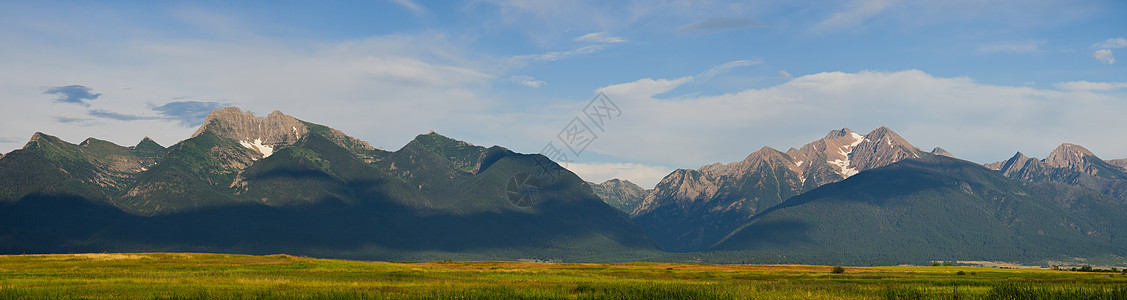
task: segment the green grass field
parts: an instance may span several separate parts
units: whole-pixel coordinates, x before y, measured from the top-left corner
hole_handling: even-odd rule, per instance
[[[704,265],[655,263],[579,264],[507,262],[446,262],[412,263],[367,262],[317,259],[279,255],[264,256],[170,253],[124,254],[20,255],[0,256],[0,299],[355,299],[708,299],[874,299],[1127,299],[1127,276],[1117,273],[1089,273],[1043,270],[952,267],[846,267],[844,273],[836,274],[827,266],[783,265]]]

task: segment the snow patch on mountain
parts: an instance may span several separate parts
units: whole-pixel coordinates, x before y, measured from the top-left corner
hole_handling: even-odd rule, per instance
[[[253,143],[245,141],[240,140],[239,143],[243,146],[250,149],[254,150],[262,154],[263,158],[269,157],[274,151],[273,146],[263,144],[261,139],[255,139]]]
[[[850,133],[854,140],[850,145],[844,145],[839,148],[839,153],[845,158],[843,159],[827,160],[827,163],[837,166],[840,170],[840,174],[847,178],[860,172],[859,171],[850,167],[851,162],[850,157],[854,148],[865,140],[865,136],[852,132]]]

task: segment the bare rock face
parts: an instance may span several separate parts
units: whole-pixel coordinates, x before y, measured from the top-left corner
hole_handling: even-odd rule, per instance
[[[797,150],[792,149],[786,153],[793,158],[796,166],[801,174],[806,175],[805,171],[817,165],[828,163],[834,173],[838,174],[841,178],[833,178],[826,180],[822,184],[839,180],[855,174],[860,171],[852,167],[850,157],[852,150],[864,141],[865,137],[847,128],[831,131],[825,138],[809,143]]]
[[[1086,185],[1102,191],[1123,190],[1123,197],[1127,197],[1127,170],[1111,161],[1103,161],[1086,148],[1073,144],[1066,143],[1059,146],[1045,159],[1041,160],[1024,156],[1020,152],[1000,166],[998,171],[1007,177],[1033,182],[1044,182],[1044,181]],[[1094,186],[1098,183],[1105,186]],[[1115,191],[1116,196],[1121,193]],[[1121,182],[1113,184],[1108,182]]]
[[[881,127],[864,136],[846,128],[831,131],[823,138],[805,145],[800,149],[791,149],[784,153],[766,146],[747,156],[744,160],[727,164],[715,163],[695,170],[679,169],[663,178],[638,206],[631,213],[633,220],[657,241],[673,251],[701,249],[720,239],[755,215],[792,197],[826,184],[840,181],[862,171],[881,167],[906,159],[919,157],[924,153],[887,128]]]
[[[265,158],[274,152],[276,146],[292,145],[308,132],[308,128],[299,120],[275,110],[264,118],[255,117],[250,111],[244,112],[236,107],[226,107],[214,111],[205,119],[204,123],[191,137],[195,137],[206,131],[210,131],[220,136],[229,138],[239,141],[243,146],[256,151]]]
[[[850,154],[850,165],[853,169],[861,171],[873,169],[881,167],[910,158],[916,158],[920,157],[920,150],[913,146],[893,131],[886,127],[882,126],[865,135],[864,140],[856,146]]]
[[[616,178],[597,184],[590,184],[593,191],[606,203],[624,212],[629,213],[643,201],[650,191],[643,188],[627,180],[621,180]]]
[[[692,203],[698,200],[705,201],[710,198],[716,193],[719,188],[718,184],[707,178],[700,172],[696,170],[681,169],[677,169],[665,177],[658,183],[653,192],[646,196],[642,203],[635,208],[631,215],[638,215],[649,211],[655,209],[660,205],[666,205],[670,202],[674,203],[679,207],[691,206]]]
[[[793,149],[787,152],[793,159],[798,171],[805,180],[814,179],[818,186],[850,177],[862,171],[882,167],[906,159],[920,157],[921,151],[909,143],[890,129],[882,126],[865,135],[861,135],[846,128],[832,131],[824,138],[808,144],[797,150]],[[811,172],[812,169],[817,169],[828,164],[833,173],[838,174],[839,178],[824,176],[824,172]],[[818,178],[811,178],[813,175],[823,175]]]
[[[800,149],[791,149],[784,153],[766,146],[741,161],[727,164],[716,163],[694,170],[680,169],[666,176],[631,214],[638,215],[665,206],[685,208],[736,194],[748,189],[764,189],[775,191],[769,194],[795,195],[829,183],[836,182],[865,170],[882,167],[905,159],[919,157],[922,152],[887,127],[881,127],[864,136],[846,128],[831,131],[823,138],[807,144]],[[780,202],[785,199],[746,199],[737,197],[723,203],[711,203],[725,206],[721,210],[752,206],[761,200],[771,203]]]
[[[1007,177],[1022,177],[1018,174],[1035,169],[1039,170],[1044,168],[1044,164],[1039,160],[1032,158],[1026,156],[1020,152],[1017,152],[1014,156],[1007,160],[999,167],[998,171]]]
[[[1049,155],[1043,162],[1050,167],[1057,168],[1065,168],[1095,176],[1097,169],[1093,168],[1090,159],[1095,158],[1095,155],[1087,149],[1078,145],[1068,143],[1064,143],[1059,146],[1053,151]]]
[[[1127,159],[1112,159],[1114,160],[1109,160],[1107,161],[1108,163],[1121,168],[1125,171],[1127,171]]]
[[[982,165],[985,167],[991,170],[998,171],[1000,171],[1006,162],[1007,161],[999,161],[997,162],[989,163]]]
[[[939,147],[935,147],[931,152],[931,154],[936,155],[948,157],[952,158],[956,158],[953,154],[944,149]]]

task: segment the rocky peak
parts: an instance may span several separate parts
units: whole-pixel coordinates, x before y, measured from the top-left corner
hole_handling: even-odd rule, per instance
[[[150,138],[146,136],[136,145],[132,147],[135,149],[166,149],[155,141]]]
[[[239,141],[243,146],[256,151],[266,157],[273,153],[275,147],[281,145],[292,145],[309,131],[304,123],[297,119],[277,111],[272,112],[264,118],[256,117],[249,111],[244,112],[236,107],[226,107],[211,112],[205,120],[203,125],[191,136],[195,137],[204,132],[209,131],[218,135]]]
[[[677,169],[662,179],[655,187],[653,192],[648,194],[639,206],[630,214],[635,215],[641,214],[653,208],[659,204],[658,201],[670,201],[678,207],[684,208],[692,205],[692,203],[699,200],[704,201],[711,198],[717,192],[720,187],[715,183],[709,180],[700,171],[685,169]]]
[[[833,130],[828,133],[825,138],[804,145],[801,149],[788,151],[795,165],[797,170],[805,170],[817,163],[823,161],[832,165],[835,172],[844,178],[856,173],[856,170],[849,169],[849,153],[863,140],[863,136],[860,135],[847,128],[837,130]]]
[[[991,170],[998,171],[1000,171],[1005,164],[1007,162],[1003,160],[1004,161],[999,161],[991,163],[984,164],[983,166]]]
[[[830,131],[825,138],[807,144],[800,149],[792,149],[787,152],[794,164],[794,170],[805,176],[811,168],[828,164],[829,169],[843,178],[847,178],[861,171],[881,167],[908,158],[919,157],[921,151],[916,148],[890,129],[882,126],[865,135],[860,135],[847,128]]]
[[[41,132],[35,132],[29,140],[22,149],[27,150],[39,148],[44,147],[43,143],[53,143],[61,140],[56,137],[45,134]]]
[[[935,147],[930,153],[935,155],[944,156],[952,158],[955,158],[955,156],[949,152],[944,149],[939,147]]]
[[[836,130],[831,130],[824,139],[827,140],[831,140],[839,138],[844,137],[850,136],[855,133],[851,130],[847,128],[842,128],[844,129]]]
[[[1066,168],[1079,171],[1082,170],[1087,169],[1090,164],[1087,161],[1086,157],[1090,156],[1095,157],[1095,155],[1087,149],[1078,145],[1067,143],[1063,143],[1054,150],[1049,155],[1044,161],[1049,166],[1057,168]]]
[[[1020,152],[1017,152],[1014,156],[1007,160],[1003,163],[999,170],[1004,176],[1010,177],[1014,174],[1024,169],[1031,164],[1037,164],[1041,162],[1035,158],[1031,158],[1026,156]]]
[[[632,212],[636,207],[640,205],[650,191],[643,188],[627,180],[622,180],[616,178],[597,184],[591,183],[590,185],[593,191],[597,195],[606,203],[628,214]]]
[[[1114,159],[1112,160],[1108,160],[1107,162],[1112,165],[1117,166],[1127,171],[1127,159]]]
[[[750,154],[742,161],[726,164],[716,163],[702,167],[697,171],[712,176],[733,176],[737,178],[752,171],[762,163],[775,163],[789,165],[793,165],[787,157],[781,152],[770,147],[764,146],[759,150]]]
[[[886,127],[882,126],[865,135],[863,141],[856,145],[856,146],[850,154],[850,162],[849,166],[858,171],[862,171],[881,167],[910,158],[916,158],[920,157],[920,150],[913,146],[893,131]]]

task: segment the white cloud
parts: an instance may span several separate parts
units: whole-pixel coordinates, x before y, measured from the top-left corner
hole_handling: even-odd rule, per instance
[[[510,77],[509,80],[513,81],[525,86],[534,88],[538,88],[548,84],[544,81],[538,80],[530,76],[524,75],[516,75]]]
[[[1093,49],[1110,49],[1123,48],[1127,47],[1127,39],[1120,37],[1115,38],[1110,38],[1102,42],[1094,44],[1090,47]]]
[[[991,54],[996,53],[1036,53],[1041,51],[1040,45],[1044,44],[1044,41],[1031,41],[1027,42],[1007,43],[1000,43],[985,45],[982,46],[977,50],[981,53]]]
[[[630,181],[645,189],[652,189],[659,181],[674,170],[666,167],[633,163],[570,163],[565,167],[579,176],[586,181],[597,183],[616,178]]]
[[[1104,49],[1102,50],[1098,50],[1094,52],[1092,56],[1098,61],[1107,64],[1115,64],[1115,59],[1111,50],[1109,49]]]
[[[416,15],[423,15],[430,14],[428,10],[420,5],[410,0],[389,0],[392,2],[406,8]]]
[[[816,25],[813,29],[818,32],[824,32],[840,30],[855,27],[860,25],[867,19],[879,14],[894,4],[892,0],[855,0],[850,3],[846,9],[835,13],[825,20]]]
[[[563,51],[555,51],[542,54],[524,55],[515,57],[516,60],[520,61],[524,60],[547,61],[554,61],[574,56],[590,54],[598,52],[606,48],[606,45],[591,45],[571,50]]]
[[[414,35],[388,35],[349,41],[294,45],[254,35],[229,40],[151,39],[98,41],[106,47],[78,47],[62,48],[28,39],[8,39],[14,46],[0,49],[0,85],[1,119],[6,120],[0,136],[28,138],[36,131],[57,135],[67,141],[77,142],[92,136],[130,146],[146,135],[167,146],[189,137],[196,128],[188,128],[173,120],[157,118],[95,118],[91,111],[99,112],[98,116],[144,116],[153,114],[151,109],[181,99],[196,101],[230,103],[263,115],[276,109],[302,119],[331,126],[382,147],[394,149],[406,144],[414,135],[432,129],[456,136],[478,130],[464,124],[484,124],[485,114],[493,114],[500,100],[486,95],[489,84],[496,79],[495,72],[481,66],[489,62],[468,62],[452,43],[440,34],[425,33]],[[87,85],[102,95],[87,107],[52,102],[53,96],[42,94],[42,86]],[[19,147],[23,143],[2,143],[3,153]]]
[[[751,66],[761,64],[763,63],[761,61],[743,60],[736,60],[712,68],[702,73],[698,77],[702,80],[707,80],[717,75],[725,73],[734,68],[741,67]]]
[[[1127,96],[1114,90],[1103,94],[1090,92],[1109,88],[1104,84],[1061,84],[1060,88],[1046,89],[1024,86],[1004,86],[981,84],[964,77],[936,77],[918,70],[898,71],[826,72],[797,77],[774,86],[716,95],[696,95],[665,98],[660,95],[690,81],[692,77],[645,79],[601,88],[624,112],[588,151],[632,161],[653,162],[676,168],[695,168],[715,162],[739,161],[762,146],[770,146],[782,151],[820,138],[829,130],[847,127],[863,133],[881,126],[888,126],[920,148],[942,147],[972,161],[989,162],[1006,159],[1016,151],[1043,156],[1062,142],[1079,143],[1109,158],[1127,157],[1127,141],[1112,138],[1119,128],[1127,128],[1127,120],[1119,115],[1127,109]]]
[[[656,80],[648,78],[638,80],[633,82],[613,85],[605,87],[600,89],[601,92],[621,98],[649,98],[669,91],[693,80],[692,75],[671,80],[667,79],[660,79]]]
[[[621,43],[627,41],[619,37],[612,36],[605,32],[595,32],[593,33],[589,33],[579,37],[575,38],[574,41],[586,42],[603,43]]]
[[[1066,90],[1075,91],[1110,91],[1123,88],[1127,88],[1127,82],[1100,82],[1078,81],[1074,81],[1068,82],[1054,84],[1055,87]]]
[[[779,69],[777,78],[784,79],[794,77],[790,73],[784,70],[780,70]]]

